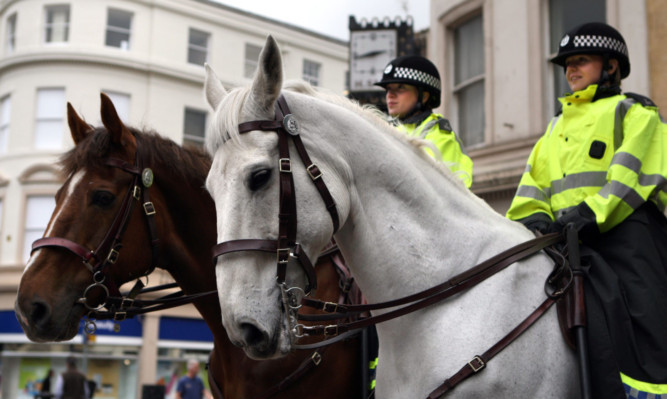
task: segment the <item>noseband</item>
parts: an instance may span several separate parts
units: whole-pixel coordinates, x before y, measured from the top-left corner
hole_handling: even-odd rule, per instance
[[[144,275],[148,275],[155,269],[159,243],[154,217],[156,212],[154,206],[149,197],[149,187],[153,184],[154,177],[151,168],[142,168],[143,160],[137,147],[134,165],[116,158],[109,158],[106,162],[107,166],[118,168],[132,175],[133,180],[108,231],[104,238],[94,250],[65,238],[55,237],[44,237],[33,242],[31,253],[39,249],[47,247],[57,247],[66,249],[80,258],[83,264],[93,275],[93,284],[87,287],[78,302],[83,304],[91,311],[97,311],[105,306],[108,295],[121,296],[117,285],[112,279],[106,280],[107,271],[118,259],[120,250],[122,246],[121,238],[128,224],[135,200],[141,201],[151,237],[152,257],[151,267]],[[104,292],[104,297],[99,305],[92,305],[88,303],[87,295],[93,288],[101,288]],[[136,287],[132,290],[138,292],[142,287]]]
[[[274,120],[260,120],[242,123],[238,127],[241,134],[255,130],[266,131],[276,131],[278,135],[280,192],[279,229],[278,239],[244,239],[227,241],[213,246],[213,260],[224,254],[241,251],[258,251],[276,253],[277,261],[277,284],[284,288],[286,269],[290,259],[295,259],[301,266],[307,275],[308,281],[304,294],[308,295],[317,285],[315,270],[311,262],[296,239],[297,227],[297,218],[295,188],[292,172],[292,164],[289,151],[290,137],[305,167],[308,174],[319,192],[332,219],[334,232],[339,229],[339,218],[335,203],[322,177],[322,173],[318,166],[312,162],[301,139],[297,120],[291,113],[284,96],[280,95],[276,103]],[[301,300],[290,295],[290,307],[298,307]],[[290,294],[294,287],[286,290]]]

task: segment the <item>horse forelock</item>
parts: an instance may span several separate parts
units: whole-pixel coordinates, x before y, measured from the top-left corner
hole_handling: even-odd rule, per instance
[[[249,86],[231,90],[222,100],[215,111],[207,132],[205,145],[206,149],[211,156],[226,142],[231,140],[236,142],[240,142],[239,137],[240,136],[238,128],[240,116],[251,91]]]
[[[129,129],[136,138],[137,146],[141,148],[144,167],[158,167],[162,165],[170,166],[166,170],[184,180],[196,180],[202,183],[210,167],[210,157],[202,150],[195,148],[185,148],[151,130],[141,130],[130,127]],[[59,162],[62,173],[66,176],[70,176],[83,169],[107,168],[106,161],[111,154],[112,148],[111,138],[107,130],[103,127],[96,127],[89,136],[61,157]]]

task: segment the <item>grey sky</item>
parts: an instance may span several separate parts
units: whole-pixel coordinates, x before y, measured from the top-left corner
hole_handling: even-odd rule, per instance
[[[348,20],[350,15],[354,15],[358,21],[362,18],[369,20],[375,17],[381,20],[386,17],[393,20],[398,16],[405,18],[406,14],[413,17],[415,31],[418,31],[428,27],[429,21],[429,0],[279,0],[213,0],[223,4],[314,31],[345,41],[349,39]]]

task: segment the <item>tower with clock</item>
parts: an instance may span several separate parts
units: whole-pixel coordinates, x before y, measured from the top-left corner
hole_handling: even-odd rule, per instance
[[[369,22],[363,19],[358,23],[354,16],[350,16],[349,21],[350,38],[349,57],[349,97],[358,101],[363,104],[369,103],[377,106],[381,109],[386,110],[384,91],[373,84],[381,79],[383,70],[390,61],[398,56],[412,54],[419,54],[421,49],[416,43],[412,26],[412,18],[391,20],[387,18],[381,21],[374,19]]]

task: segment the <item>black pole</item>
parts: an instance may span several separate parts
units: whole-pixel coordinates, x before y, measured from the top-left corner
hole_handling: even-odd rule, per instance
[[[566,226],[565,230],[568,250],[568,256],[573,275],[574,305],[574,317],[572,330],[575,336],[580,378],[581,399],[592,399],[590,373],[586,332],[586,313],[584,291],[583,271],[581,267],[581,262],[579,248],[578,234],[575,225],[571,223]]]

